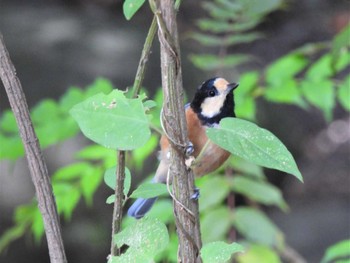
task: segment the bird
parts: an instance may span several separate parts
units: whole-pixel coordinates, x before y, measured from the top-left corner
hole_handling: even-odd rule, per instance
[[[189,140],[193,146],[192,155],[196,158],[201,153],[201,159],[192,167],[195,176],[200,177],[214,171],[222,165],[230,156],[229,152],[221,148],[212,142],[207,143],[208,139],[206,132],[206,128],[217,128],[222,119],[228,117],[235,117],[234,107],[235,107],[233,91],[238,87],[239,83],[230,83],[225,79],[221,77],[214,77],[203,82],[196,90],[193,100],[185,106],[185,111],[188,135]],[[168,171],[170,163],[170,141],[164,134],[160,140],[160,162],[152,182],[157,183],[162,183],[166,184]],[[138,198],[131,206],[128,210],[127,214],[132,217],[139,219],[143,217],[151,208],[158,197],[152,198]]]

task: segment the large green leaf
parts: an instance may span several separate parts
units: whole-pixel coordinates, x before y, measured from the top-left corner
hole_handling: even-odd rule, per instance
[[[306,99],[313,105],[322,110],[327,121],[330,121],[332,118],[332,111],[335,105],[335,99],[334,84],[330,80],[324,79],[316,79],[312,80],[306,80],[301,83],[301,89]]]
[[[288,208],[287,204],[284,200],[282,196],[281,191],[276,187],[264,181],[254,180],[247,177],[242,176],[238,176],[233,179],[233,189],[236,193],[240,193],[255,201],[259,202],[266,205],[275,205],[279,206],[282,210],[286,211]]]
[[[350,239],[346,240],[344,240],[337,243],[333,245],[327,249],[323,258],[322,259],[321,263],[341,262],[350,262],[348,261],[341,261],[342,259],[345,260],[349,260],[350,256]]]
[[[225,118],[220,122],[220,126],[217,128],[213,128],[207,129],[207,136],[216,144],[237,156],[261,166],[269,168],[275,169],[289,173],[297,177],[302,182],[302,176],[296,164],[292,155],[284,145],[277,137],[267,130],[259,127],[255,124],[248,121],[235,118]]]
[[[243,252],[244,250],[243,246],[237,243],[234,243],[228,244],[222,241],[217,241],[215,242],[209,243],[204,245],[201,250],[201,256],[203,260],[203,263],[222,263],[227,262],[231,259],[232,255],[239,252]]]
[[[273,223],[267,216],[260,211],[256,209],[247,207],[238,207],[235,211],[235,215],[234,224],[237,230],[246,238],[251,241],[263,244],[269,246],[273,246],[278,248],[282,247],[284,243],[284,239],[283,234]]]
[[[222,240],[226,238],[229,228],[230,230],[232,219],[232,214],[227,207],[221,206],[221,207],[209,210],[207,212],[203,213],[203,217],[201,219],[201,225],[200,223],[202,238],[203,242],[205,243]]]
[[[156,219],[145,217],[141,219],[134,221],[134,223],[126,228],[116,235],[115,235],[114,239],[118,247],[122,247],[124,245],[128,246],[127,250],[120,256],[111,258],[108,262],[112,263],[123,262],[127,263],[132,262],[149,262],[153,261],[154,257],[159,253],[166,248],[169,242],[169,237],[168,232],[166,227],[163,223]]]
[[[271,84],[274,83],[278,85],[283,85],[283,81],[291,79],[294,76],[306,67],[308,63],[308,61],[305,56],[302,55],[298,53],[291,53],[287,55],[280,58],[274,62],[267,68],[266,75],[266,81]]]
[[[199,199],[199,210],[202,211],[209,209],[216,205],[220,204],[227,196],[230,190],[230,189],[227,178],[220,176],[205,176],[197,179],[196,182],[197,187],[200,189],[200,193],[201,197]],[[218,191],[213,191],[213,189],[221,189]]]
[[[71,109],[70,113],[78,123],[85,136],[94,141],[106,147],[121,150],[131,150],[139,147],[145,144],[150,136],[150,131],[147,117],[145,113],[141,99],[126,99],[122,91],[114,90],[109,95],[101,94],[101,93],[89,98],[83,102],[76,105]]]
[[[295,104],[302,107],[304,106],[304,102],[302,99],[300,90],[298,86],[298,83],[292,78],[291,78],[283,80],[284,79],[278,79],[279,82],[273,82],[270,87],[269,85],[265,90],[264,97],[268,100],[272,102],[281,103]]]

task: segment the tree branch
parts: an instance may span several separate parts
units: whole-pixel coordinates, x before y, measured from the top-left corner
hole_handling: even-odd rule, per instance
[[[113,213],[112,230],[111,254],[113,256],[119,256],[120,254],[120,249],[114,241],[114,236],[120,231],[121,227],[123,204],[124,195],[123,192],[125,176],[125,151],[119,151],[117,152],[118,156],[118,162],[116,178],[116,182],[115,197]]]
[[[173,190],[176,200],[174,200],[174,212],[179,240],[179,262],[201,262],[199,251],[201,247],[201,242],[198,212],[198,202],[191,201],[191,196],[194,190],[194,177],[192,171],[188,170],[185,164],[185,155],[186,147],[189,145],[183,101],[183,93],[180,52],[178,38],[175,9],[173,0],[159,0],[155,2],[152,0],[150,3],[151,7],[157,18],[158,30],[158,37],[161,44],[161,57],[162,83],[164,95],[163,112],[163,122],[165,131],[171,144],[171,161],[169,173],[173,183]]]
[[[118,157],[118,168],[116,176],[116,180],[115,199],[113,212],[112,227],[111,255],[112,256],[116,256],[120,255],[120,250],[117,246],[114,241],[114,237],[120,230],[122,218],[123,200],[123,191],[125,176],[125,151],[117,151]],[[154,16],[148,33],[144,45],[139,63],[134,81],[132,93],[132,97],[135,98],[137,97],[140,91],[144,77],[146,69],[146,67],[157,28],[157,24]]]
[[[15,67],[11,61],[3,40],[2,34],[0,32],[0,75],[8,97],[13,112],[15,117],[24,146],[31,176],[35,188],[38,201],[38,205],[43,218],[44,225],[49,251],[50,259],[51,263],[63,263],[67,262],[62,239],[58,213],[48,172],[40,147],[38,139],[34,131],[27,104],[20,81],[16,75]]]

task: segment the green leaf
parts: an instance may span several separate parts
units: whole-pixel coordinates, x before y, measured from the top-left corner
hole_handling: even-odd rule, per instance
[[[199,19],[197,22],[197,24],[201,30],[207,30],[216,33],[230,32],[233,31],[232,25],[233,24],[225,21],[219,21],[211,19]]]
[[[93,165],[87,162],[77,162],[79,163],[74,163],[70,165],[61,168],[54,173],[53,178],[53,182],[56,182],[62,180],[72,180],[77,179],[83,176],[84,173],[88,170],[93,169]]]
[[[82,89],[72,86],[74,87],[70,87],[66,93],[60,98],[59,102],[59,106],[61,110],[67,112],[76,104],[84,100],[84,95]]]
[[[34,215],[33,222],[31,227],[32,233],[33,231],[34,238],[36,243],[39,244],[39,242],[43,236],[44,234],[44,226],[42,216],[39,209],[36,209],[36,211]]]
[[[201,223],[200,225],[203,243],[205,243],[222,240],[226,238],[229,228],[230,230],[232,219],[232,214],[227,207],[218,207],[220,208],[211,209],[202,214]]]
[[[14,116],[11,110],[5,110],[2,115],[0,119],[0,128],[5,132],[18,134],[18,129],[16,121]]]
[[[239,254],[237,257],[237,262],[240,263],[280,263],[282,262],[276,252],[268,247],[263,245],[253,244],[249,246],[248,250],[243,253]]]
[[[343,48],[348,47],[349,47],[350,43],[350,22],[341,32],[337,34],[335,38],[333,39],[332,44],[331,54],[332,58],[331,61],[331,65],[335,66],[341,54]]]
[[[227,196],[230,190],[230,189],[227,178],[220,176],[205,176],[197,179],[196,182],[197,187],[200,189],[200,193],[201,197],[199,199],[199,209],[201,212],[205,210],[207,210],[223,202],[223,201]],[[213,189],[220,189],[220,191],[213,191]]]
[[[283,199],[281,192],[278,188],[266,182],[262,181],[258,181],[242,176],[238,176],[233,179],[233,190],[237,193],[239,193],[246,196],[250,199],[261,203],[267,205],[274,205],[279,206],[282,210],[287,211],[288,207],[287,203]]]
[[[242,4],[245,11],[243,12],[248,16],[254,17],[257,16],[262,16],[273,11],[278,9],[283,4],[283,0],[267,0],[263,1],[257,0],[239,0],[238,2]]]
[[[256,112],[256,104],[254,98],[247,96],[243,97],[239,96],[236,96],[235,99],[235,112],[238,117],[241,118],[249,120],[255,120]]]
[[[81,188],[85,201],[88,205],[92,205],[93,195],[101,183],[103,175],[103,172],[101,167],[96,166],[92,169],[87,170],[83,175],[81,179]]]
[[[87,146],[80,151],[75,155],[79,158],[90,160],[95,160],[108,159],[113,158],[114,162],[115,160],[115,156],[116,154],[114,150],[110,149],[106,149],[106,148],[96,144],[91,145]]]
[[[342,84],[338,87],[338,91],[337,94],[338,100],[344,109],[350,111],[350,75],[348,75],[344,80]]]
[[[275,61],[270,65],[268,67],[266,73],[266,81],[271,84],[273,83],[277,85],[282,85],[281,90],[284,85],[284,81],[289,80],[294,76],[301,71],[306,67],[308,63],[308,59],[304,56],[299,53],[291,53]]]
[[[106,203],[109,204],[111,204],[115,202],[115,194],[110,195],[106,200]]]
[[[236,16],[237,11],[240,11],[240,6],[238,5],[236,5],[235,11],[234,8],[226,8],[229,6],[225,6],[225,8],[222,7],[214,3],[214,2],[207,1],[202,4],[202,5],[205,10],[209,11],[210,15],[215,18],[220,20],[224,20],[231,19],[235,16]]]
[[[343,259],[344,261],[345,259],[349,260],[350,256],[350,239],[346,240],[344,240],[337,243],[333,245],[328,248],[327,249],[324,256],[323,257],[321,263],[325,263],[338,262]],[[349,262],[347,261],[346,261],[344,262]]]
[[[145,184],[141,184],[138,188],[134,190],[130,197],[133,198],[150,198],[162,195],[165,195],[169,193],[165,184],[157,183],[143,183]]]
[[[121,256],[112,258],[111,262],[149,262],[154,259],[154,257],[168,246],[169,241],[169,237],[167,229],[165,225],[157,219],[150,218],[145,216],[143,219],[135,220],[133,224],[129,226],[116,235],[115,235],[114,239],[118,247],[122,247],[123,245],[127,245],[128,249]]]
[[[155,202],[152,208],[147,214],[147,216],[152,218],[156,218],[163,222],[165,224],[174,223],[173,208],[172,201],[168,199],[161,199],[156,202]]]
[[[235,171],[238,171],[238,173],[241,173],[245,175],[245,176],[249,176],[254,179],[257,180],[266,180],[262,167],[243,159],[239,158],[235,156],[229,160],[232,162],[230,162],[234,167]]]
[[[252,59],[251,56],[245,55],[228,55],[223,58],[218,58],[217,56],[209,54],[197,55],[192,54],[189,58],[195,66],[202,70],[215,70],[222,67],[231,67],[248,62]]]
[[[251,241],[266,245],[271,247],[274,246],[278,248],[282,247],[284,242],[283,234],[272,222],[267,216],[257,209],[245,207],[238,207],[235,211],[234,225],[239,232],[246,238]]]
[[[267,130],[259,127],[255,124],[247,121],[235,118],[224,118],[220,123],[219,128],[211,128],[207,129],[207,136],[216,144],[235,155],[243,159],[264,167],[275,169],[289,173],[297,177],[302,182],[302,176],[291,154],[280,140],[270,132]]]
[[[134,164],[139,171],[142,168],[147,157],[149,157],[151,153],[153,153],[156,148],[158,144],[159,138],[155,135],[152,134],[150,138],[145,145],[139,148],[135,149],[132,153],[132,155],[133,159],[132,164]]]
[[[46,99],[42,101],[35,107],[33,109],[31,112],[31,117],[33,122],[38,125],[39,124],[44,124],[46,125],[54,119],[60,119],[59,114],[61,113],[60,109],[58,105],[54,100],[50,99]]]
[[[323,111],[326,120],[329,121],[332,119],[332,112],[335,105],[335,97],[333,85],[334,85],[330,80],[324,79],[315,79],[313,80],[306,80],[301,83],[301,89],[305,97],[310,103]]]
[[[276,82],[272,83],[272,86],[268,86],[265,90],[264,97],[269,101],[279,103],[284,103],[295,104],[302,107],[304,106],[304,103],[302,99],[300,90],[298,86],[298,83],[293,79],[287,79],[278,83]]]
[[[5,230],[0,237],[0,253],[1,253],[14,241],[18,239],[24,235],[27,229],[27,224],[16,224],[16,225],[12,227]]]
[[[18,135],[12,136],[4,136],[0,134],[0,146],[1,144],[0,151],[0,159],[7,159],[14,160],[24,155],[24,148],[21,139]]]
[[[216,46],[223,46],[221,45],[227,46],[241,44],[245,43],[249,43],[261,38],[263,34],[259,33],[251,32],[253,33],[237,34],[236,34],[226,37],[212,35],[199,33],[193,33],[191,36],[193,39],[201,43],[202,45],[211,47]]]
[[[123,6],[123,11],[124,15],[127,20],[130,20],[134,14],[138,11],[143,4],[144,4],[145,0],[125,0]]]
[[[53,185],[53,189],[56,199],[57,207],[59,214],[62,213],[64,214],[66,220],[70,220],[73,211],[76,206],[77,205],[81,195],[80,190],[73,185],[68,183],[57,183]]]
[[[323,79],[327,78],[331,76],[333,71],[332,72],[330,61],[331,63],[331,58],[329,54],[326,54],[313,63],[306,73],[306,77],[309,79]]]
[[[231,259],[232,255],[239,252],[243,252],[244,250],[243,246],[237,243],[234,243],[228,244],[222,241],[216,241],[218,242],[214,242],[207,244],[205,244],[202,248],[200,253],[203,260],[203,263],[222,263],[227,262]]]
[[[104,182],[113,190],[115,190],[116,186],[116,175],[117,167],[115,166],[106,170],[104,176]],[[128,196],[131,184],[131,175],[130,171],[126,166],[125,169],[125,175],[123,192],[125,196]]]
[[[87,99],[91,97],[100,93],[107,94],[111,93],[114,88],[114,87],[110,80],[103,78],[97,78],[93,83],[86,87],[85,93],[84,95],[84,99]]]
[[[99,94],[92,97],[74,106],[70,112],[75,120],[76,120],[85,136],[98,143],[106,147],[121,150],[131,150],[140,147],[145,144],[150,136],[150,130],[148,126],[148,120],[145,114],[142,102],[140,99],[126,99],[122,91],[114,90],[109,95]]]

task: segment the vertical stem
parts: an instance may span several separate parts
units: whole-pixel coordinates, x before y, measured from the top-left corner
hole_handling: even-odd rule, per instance
[[[193,173],[186,168],[185,161],[185,150],[188,144],[187,128],[183,102],[183,93],[180,52],[178,38],[175,9],[173,0],[158,0],[157,2],[151,1],[151,6],[157,17],[158,29],[158,35],[161,45],[161,59],[162,81],[164,96],[163,111],[165,118],[163,121],[165,131],[171,143],[171,153],[170,176],[173,180],[173,190],[176,200],[174,200],[174,212],[179,240],[179,262],[201,262],[199,252],[201,245],[198,214],[198,203],[190,199],[194,189],[194,180]]]
[[[30,116],[26,100],[20,81],[16,75],[15,67],[11,61],[3,40],[2,34],[0,32],[0,76],[5,88],[12,109],[15,117],[24,146],[31,176],[35,189],[39,208],[42,215],[48,246],[51,263],[63,263],[67,262],[62,238],[58,213],[48,172],[40,147],[39,142],[34,130]]]
[[[123,191],[125,176],[125,151],[117,151],[118,159],[118,169],[116,175],[116,180],[115,199],[113,212],[112,227],[111,255],[112,256],[116,256],[120,255],[120,250],[114,241],[114,236],[121,230],[122,213],[124,196],[123,195]],[[150,52],[156,32],[157,28],[156,18],[153,18],[152,22],[147,35],[142,52],[137,71],[134,82],[133,87],[132,97],[135,98],[138,96],[143,81]]]
[[[114,256],[119,256],[120,254],[120,250],[117,245],[114,241],[114,234],[115,236],[119,232],[121,228],[121,224],[123,208],[123,204],[124,196],[123,191],[125,176],[125,151],[119,151],[117,152],[118,156],[118,162],[116,178],[115,201],[114,203],[112,229],[111,255]]]

